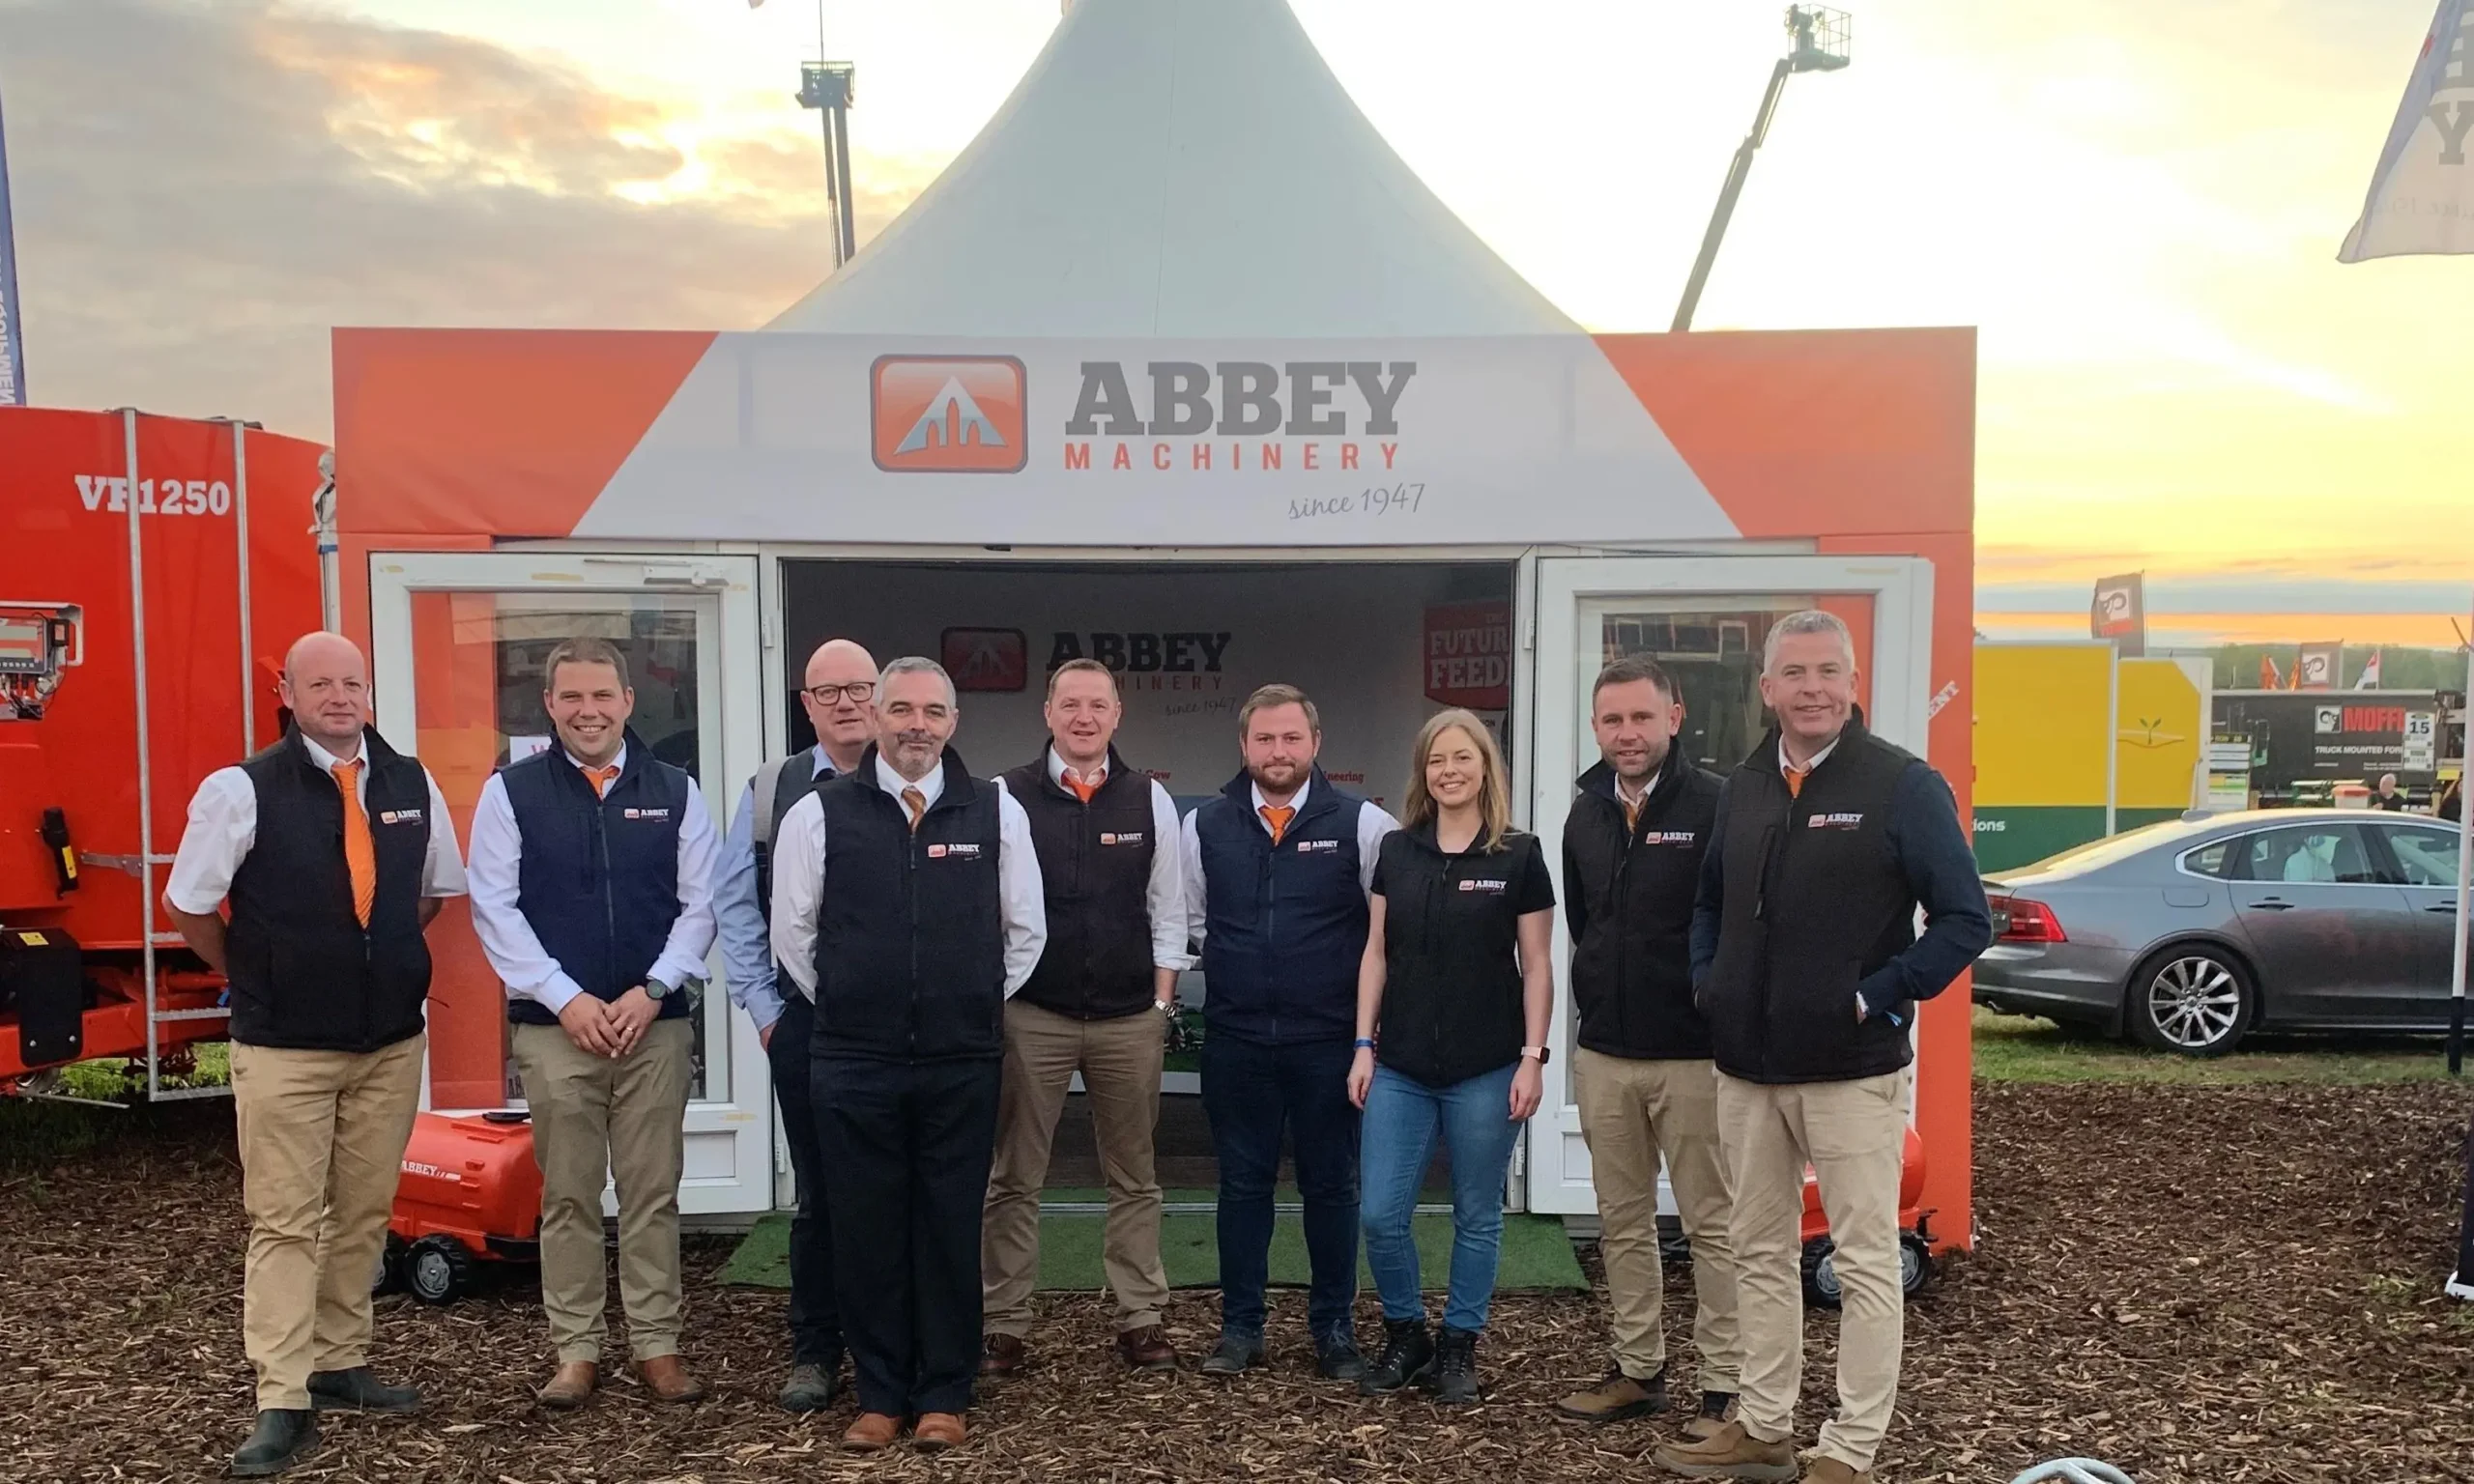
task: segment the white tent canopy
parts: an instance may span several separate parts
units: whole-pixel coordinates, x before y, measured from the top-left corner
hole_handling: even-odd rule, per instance
[[[1573,333],[1578,328],[1491,251],[1395,155],[1332,73],[1283,0],[1079,0],[1004,105],[954,162],[877,241],[766,328],[778,330],[914,335],[1137,337],[1437,336]]]

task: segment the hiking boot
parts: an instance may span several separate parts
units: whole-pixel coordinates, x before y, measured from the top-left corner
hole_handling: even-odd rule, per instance
[[[254,1433],[234,1455],[228,1470],[233,1477],[261,1477],[282,1473],[314,1448],[320,1436],[313,1410],[272,1409],[258,1412]]]
[[[1871,1484],[1872,1475],[1869,1470],[1858,1471],[1841,1460],[1829,1457],[1816,1458],[1803,1476],[1803,1484]]]
[[[1786,1440],[1767,1443],[1750,1438],[1740,1421],[1723,1422],[1711,1437],[1697,1441],[1662,1445],[1654,1452],[1657,1466],[1684,1477],[1781,1481],[1795,1480],[1798,1473],[1792,1442]]]
[[[1021,1337],[992,1332],[985,1335],[982,1356],[979,1364],[979,1375],[992,1380],[1009,1379],[1021,1373],[1026,1362],[1026,1345]]]
[[[1650,1415],[1666,1410],[1664,1368],[1645,1381],[1632,1379],[1618,1368],[1595,1388],[1567,1395],[1555,1405],[1560,1415],[1593,1423],[1605,1423]]]
[[[1177,1353],[1161,1326],[1155,1325],[1120,1332],[1116,1338],[1115,1351],[1121,1361],[1131,1369],[1141,1371],[1170,1371],[1177,1367]]]
[[[1735,1392],[1706,1391],[1702,1393],[1698,1414],[1685,1423],[1683,1430],[1686,1438],[1697,1441],[1712,1437],[1727,1419],[1728,1411],[1736,1400]]]
[[[1199,1366],[1203,1375],[1218,1377],[1232,1377],[1262,1364],[1264,1359],[1264,1345],[1261,1337],[1223,1334],[1210,1356]]]
[[[386,1384],[366,1365],[345,1370],[313,1372],[306,1382],[313,1411],[349,1410],[401,1414],[419,1412],[422,1404],[420,1394],[412,1387]]]
[[[1477,1332],[1447,1326],[1439,1331],[1435,1346],[1435,1357],[1425,1384],[1436,1405],[1453,1406],[1473,1404],[1481,1399],[1481,1387],[1476,1366]]]
[[[1358,1382],[1366,1374],[1366,1362],[1351,1334],[1344,1331],[1317,1340],[1317,1372],[1325,1379],[1343,1382]]]
[[[815,1362],[804,1362],[793,1365],[777,1400],[783,1410],[795,1413],[815,1413],[828,1408],[837,1392],[836,1367]]]
[[[1368,1396],[1393,1393],[1426,1377],[1436,1356],[1434,1341],[1424,1320],[1385,1321],[1386,1341],[1378,1358],[1357,1383],[1360,1393]]]

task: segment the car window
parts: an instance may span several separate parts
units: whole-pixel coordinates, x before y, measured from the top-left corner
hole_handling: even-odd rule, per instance
[[[2304,884],[2377,884],[2379,875],[2372,870],[2358,827],[2349,823],[2326,823],[2265,831],[2243,839],[2237,863],[2239,878],[2255,881]]]
[[[2402,870],[2402,885],[2451,887],[2459,885],[2459,843],[2456,835],[2434,829],[2392,828],[2383,832]]]
[[[2222,877],[2228,874],[2229,867],[2236,852],[2234,847],[2243,842],[2236,840],[2221,840],[2186,853],[2180,860],[2181,868],[2194,874],[2211,877]]]

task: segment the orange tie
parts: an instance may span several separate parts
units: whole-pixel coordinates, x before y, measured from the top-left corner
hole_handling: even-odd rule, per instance
[[[1086,806],[1106,781],[1106,768],[1095,769],[1094,774],[1087,782],[1070,768],[1062,771],[1066,785]]]
[[[922,791],[915,787],[906,786],[899,796],[908,813],[910,829],[915,834],[927,807],[927,802]]]
[[[1276,845],[1281,842],[1287,827],[1296,813],[1293,807],[1275,807],[1266,805],[1258,807],[1258,812],[1269,826],[1272,842]]]
[[[367,814],[356,785],[363,765],[360,761],[337,761],[331,772],[342,794],[345,816],[344,842],[346,861],[353,891],[356,916],[365,929],[370,924],[375,896],[377,869],[373,838]]]
[[[601,767],[582,766],[581,771],[594,788],[597,797],[606,796],[607,788],[617,780],[621,770],[618,764]]]
[[[1811,767],[1799,768],[1789,766],[1784,769],[1784,774],[1792,798],[1799,797],[1801,786],[1811,772]]]
[[[1642,809],[1646,801],[1645,797],[1641,799],[1625,798],[1621,800],[1626,821],[1627,831],[1636,830]]]

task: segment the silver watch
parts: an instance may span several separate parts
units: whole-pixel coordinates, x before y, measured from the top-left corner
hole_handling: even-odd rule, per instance
[[[668,996],[676,992],[676,987],[655,977],[647,976],[644,982],[643,986],[647,997],[657,1004]]]

